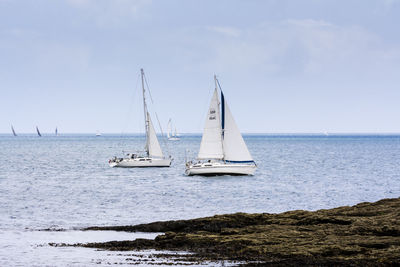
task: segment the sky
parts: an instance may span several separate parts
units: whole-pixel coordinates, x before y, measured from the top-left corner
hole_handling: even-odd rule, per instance
[[[153,100],[149,105],[155,122],[155,112],[165,132],[168,119],[172,119],[180,133],[198,133],[202,131],[214,87],[213,74],[217,75],[236,122],[243,133],[400,133],[400,0],[291,0],[58,0],[0,0],[0,133],[10,133],[11,124],[19,134],[34,132],[36,124],[43,132],[53,132],[56,126],[61,133],[130,133],[143,132],[143,115],[139,76],[140,68],[144,68]]]

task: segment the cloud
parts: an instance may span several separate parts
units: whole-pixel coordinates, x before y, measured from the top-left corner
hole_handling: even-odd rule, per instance
[[[215,38],[210,44],[209,49],[214,51],[215,55],[210,64],[222,70],[264,70],[265,74],[282,75],[347,75],[351,74],[361,76],[367,73],[381,73],[385,71],[391,71],[395,67],[400,67],[400,48],[398,44],[389,45],[378,35],[359,26],[339,26],[323,20],[301,19],[303,20],[289,19],[271,23],[263,23],[255,27],[236,29],[228,27],[211,27],[207,29],[222,33],[220,37]],[[234,33],[240,33],[240,38],[223,38],[227,35],[235,37]]]
[[[35,79],[41,77],[48,77],[46,79],[69,77],[81,74],[87,71],[90,62],[91,50],[88,45],[73,41],[61,42],[58,40],[49,40],[46,35],[35,31],[16,28],[10,28],[0,32],[0,55],[4,64],[0,69],[3,73],[7,73],[10,77],[17,77],[22,76],[27,80],[27,76],[35,77]]]
[[[0,31],[0,38],[17,38],[15,39],[27,38],[34,39],[40,37],[40,33],[34,30],[28,29],[17,28],[13,27],[14,28],[7,28]]]
[[[396,5],[400,3],[400,0],[383,0],[383,4],[388,7],[390,7],[394,5]]]
[[[303,72],[317,74],[334,70],[341,74],[350,71],[354,74],[360,74],[360,70],[365,73],[379,71],[383,68],[395,64],[399,64],[399,58],[397,54],[400,52],[400,46],[391,47],[383,41],[380,36],[365,29],[359,26],[336,26],[332,24],[321,21],[299,20],[301,21],[288,21],[286,34],[293,36],[293,40],[303,47],[307,57],[307,61],[303,68]]]
[[[126,23],[126,19],[134,19],[144,15],[144,14],[140,12],[146,6],[151,4],[152,0],[67,0],[67,3],[71,6],[85,13],[88,18],[96,22],[100,26],[111,26],[118,25],[122,23]]]
[[[208,30],[230,37],[239,37],[241,33],[242,32],[238,29],[233,27],[226,27],[215,26],[211,27],[207,27]]]
[[[289,19],[285,21],[287,22],[285,23],[300,27],[309,27],[307,28],[315,27],[319,27],[317,28],[324,27],[331,27],[334,25],[332,24],[322,20],[305,19],[299,20],[293,19]]]

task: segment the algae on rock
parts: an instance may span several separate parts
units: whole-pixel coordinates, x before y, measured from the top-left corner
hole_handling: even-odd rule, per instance
[[[328,264],[341,265],[400,265],[400,198],[394,199],[384,199],[374,203],[361,203],[352,207],[348,206],[311,212],[299,210],[286,212],[278,214],[252,214],[240,213],[187,220],[158,222],[129,226],[90,227],[85,230],[103,230],[155,232],[166,232],[153,240],[115,241],[111,242],[80,244],[80,246],[117,250],[157,249],[166,250],[183,250],[196,252],[199,258],[206,259],[225,259],[247,261],[254,261],[274,265],[295,265],[299,264],[314,265]]]

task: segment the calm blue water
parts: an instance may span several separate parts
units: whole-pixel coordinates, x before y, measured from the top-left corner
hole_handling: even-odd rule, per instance
[[[95,225],[116,225],[135,224],[163,220],[191,218],[232,212],[264,212],[273,213],[297,209],[314,210],[354,204],[364,201],[375,201],[383,198],[400,197],[400,136],[254,136],[245,136],[246,143],[258,166],[255,176],[190,177],[184,176],[185,150],[190,149],[189,156],[196,156],[201,136],[187,136],[176,142],[168,142],[169,151],[174,158],[171,168],[133,169],[108,168],[108,159],[130,149],[143,148],[144,138],[139,136],[104,135],[100,137],[86,135],[46,136],[39,138],[35,136],[19,136],[15,138],[7,135],[0,135],[0,265],[12,263],[17,255],[9,254],[13,246],[19,247],[25,240],[27,232],[48,227],[71,229]],[[39,265],[37,252],[31,248],[23,255]],[[19,236],[20,243],[13,243],[14,235]],[[55,255],[60,249],[52,248]]]

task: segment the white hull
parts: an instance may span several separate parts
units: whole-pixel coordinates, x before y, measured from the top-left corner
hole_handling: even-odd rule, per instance
[[[200,162],[196,163],[190,162],[186,162],[186,175],[202,175],[206,176],[217,175],[253,175],[256,169],[256,166],[250,154],[231,113],[221,89],[221,102],[218,95],[219,82],[214,74],[215,88],[208,111],[198,155],[198,160],[209,160],[206,162]]]
[[[141,70],[142,89],[143,97],[143,104],[146,138],[145,155],[139,155],[132,153],[128,154],[128,158],[119,158],[115,157],[109,161],[110,168],[111,167],[134,168],[139,167],[170,167],[172,159],[171,157],[168,158],[164,157],[161,147],[158,141],[157,135],[155,130],[146,104],[145,89],[144,81],[145,81],[143,68]]]
[[[198,164],[187,164],[185,173],[188,175],[202,175],[206,176],[217,175],[254,175],[255,169],[256,171],[256,166],[252,164],[233,164],[213,163],[202,163]]]
[[[123,158],[125,159],[115,161],[111,160],[109,162],[110,167],[135,168],[133,167],[170,167],[171,163],[172,160],[168,158],[169,159],[164,159],[144,158],[131,159],[129,158]]]
[[[171,137],[167,139],[170,141],[178,141],[181,139],[177,137]]]

